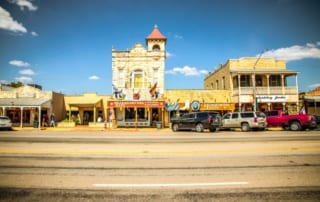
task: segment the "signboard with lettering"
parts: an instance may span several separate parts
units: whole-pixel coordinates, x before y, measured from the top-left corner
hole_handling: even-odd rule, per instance
[[[259,95],[257,96],[256,96],[258,104],[259,103],[279,103],[288,101],[288,96],[286,95]]]
[[[108,107],[113,108],[128,107],[140,107],[157,108],[163,108],[165,106],[164,101],[108,101],[107,103]]]

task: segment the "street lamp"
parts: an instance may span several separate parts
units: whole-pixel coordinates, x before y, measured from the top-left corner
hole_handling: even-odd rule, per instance
[[[266,49],[265,49],[261,52],[254,65],[253,70],[253,103],[254,101],[253,107],[253,111],[256,112],[257,108],[257,102],[258,104],[257,100],[256,83],[256,66],[258,63],[263,54],[269,50],[267,47]]]

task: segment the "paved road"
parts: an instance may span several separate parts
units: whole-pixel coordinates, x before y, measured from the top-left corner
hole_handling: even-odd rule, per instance
[[[173,133],[167,130],[128,131],[48,131],[31,130],[31,131],[0,131],[0,201],[34,201],[46,197],[46,201],[166,201],[280,201],[317,201],[320,197],[320,136],[319,131],[292,132],[276,131],[254,132],[246,133],[225,131],[216,133],[195,133],[189,132]]]

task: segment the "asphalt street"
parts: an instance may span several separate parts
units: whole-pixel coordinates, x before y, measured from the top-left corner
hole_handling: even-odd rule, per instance
[[[265,131],[243,133],[236,131],[220,131],[213,133],[207,132],[203,133],[185,132],[174,133],[167,129],[159,130],[81,130],[31,130],[0,131],[0,201],[40,201],[44,198],[48,201],[319,201],[320,195],[320,136],[319,131],[304,131],[300,132],[278,131]]]

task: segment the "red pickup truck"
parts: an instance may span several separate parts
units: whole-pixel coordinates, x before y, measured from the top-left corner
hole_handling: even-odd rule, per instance
[[[295,131],[307,129],[315,129],[317,126],[316,121],[314,116],[307,114],[303,114],[289,115],[282,112],[284,111],[278,110],[273,110],[269,111],[264,112],[266,116],[267,126],[270,127],[281,127],[286,130],[291,129],[289,130]]]

